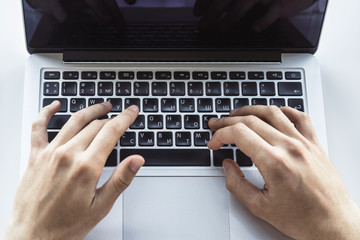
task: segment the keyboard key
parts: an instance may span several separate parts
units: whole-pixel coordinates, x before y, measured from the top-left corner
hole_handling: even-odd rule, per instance
[[[54,115],[51,119],[48,125],[48,129],[61,129],[69,119],[72,116],[70,115]]]
[[[152,98],[146,98],[144,99],[143,100],[143,111],[146,112],[158,112],[159,109],[158,104],[158,99]]]
[[[210,166],[210,150],[206,149],[120,149],[120,159],[122,160],[131,155],[138,154],[142,156],[146,159],[145,166]]]
[[[77,83],[75,82],[63,82],[62,85],[62,95],[65,96],[75,96],[77,93]]]
[[[163,129],[164,125],[163,122],[163,115],[148,115],[148,129]]]
[[[130,96],[131,94],[131,83],[129,82],[116,82],[116,95],[119,96]]]
[[[209,96],[220,96],[221,94],[221,83],[219,82],[206,82],[205,87],[206,85],[206,95]]]
[[[44,89],[43,94],[46,96],[58,96],[59,94],[59,83],[57,82],[45,82],[44,85]]]
[[[235,98],[233,101],[234,105],[233,109],[238,109],[249,105],[249,99],[247,98]]]
[[[158,132],[157,135],[157,145],[160,146],[173,146],[173,137],[172,132]]]
[[[304,104],[303,99],[288,99],[288,106],[289,106],[299,111],[305,112],[304,111]]]
[[[197,146],[207,146],[208,143],[210,139],[210,133],[208,132],[195,132],[194,135],[194,145]]]
[[[84,98],[72,98],[70,101],[70,111],[72,112],[76,112],[82,109],[86,108],[86,99]]]
[[[165,82],[153,82],[152,85],[152,95],[155,96],[166,96],[167,94],[167,83]]]
[[[212,112],[213,110],[213,106],[212,99],[210,98],[199,98],[197,101],[197,106],[198,112]]]
[[[230,79],[233,80],[243,80],[247,77],[246,76],[245,72],[230,72]]]
[[[135,82],[134,85],[134,95],[137,96],[148,96],[149,94],[149,83],[147,82]]]
[[[93,82],[81,82],[80,85],[80,95],[83,96],[94,96],[95,94],[95,83]]]
[[[191,133],[189,132],[176,132],[175,134],[175,138],[176,146],[191,146]]]
[[[153,72],[149,71],[145,71],[147,72],[137,72],[137,79],[142,80],[149,80],[153,79]]]
[[[60,98],[62,99],[52,98],[44,98],[43,101],[43,107],[44,107],[51,104],[53,101],[58,100],[61,104],[61,106],[59,112],[67,112],[68,105],[67,107],[68,100],[66,99]]]
[[[285,99],[281,98],[271,98],[270,101],[270,105],[274,105],[278,107],[282,107],[286,106],[285,101]]]
[[[200,127],[200,120],[198,115],[185,115],[184,118],[184,125],[185,129],[199,129]]]
[[[58,133],[59,132],[52,132],[48,131],[48,140],[49,144],[52,140],[54,140]]]
[[[145,129],[145,116],[143,115],[138,115],[138,116],[130,127],[130,129]]]
[[[192,78],[195,80],[207,80],[209,77],[209,73],[204,71],[200,72],[201,71],[196,71],[192,73]]]
[[[177,80],[189,80],[190,78],[190,72],[184,71],[176,71],[178,72],[174,72],[174,79]]]
[[[275,96],[275,84],[272,82],[261,82],[260,85],[260,94],[263,96]]]
[[[105,164],[106,167],[116,167],[117,165],[117,158],[118,154],[116,149],[114,149],[110,154],[107,159],[106,163]]]
[[[171,82],[170,85],[170,95],[173,96],[184,96],[185,94],[185,83],[181,82]]]
[[[81,74],[81,78],[85,80],[92,80],[97,79],[97,72],[93,71],[85,71],[87,72],[82,72]]]
[[[201,82],[189,82],[188,85],[188,95],[191,96],[202,96],[203,94],[203,83]]]
[[[167,115],[166,118],[166,128],[169,129],[181,129],[181,123],[182,123],[181,119],[181,115]]]
[[[134,72],[128,71],[122,71],[118,73],[118,79],[123,80],[132,80],[136,77],[135,76]]]
[[[237,82],[224,82],[224,95],[227,96],[238,96],[240,95],[239,88],[239,83]]]
[[[278,71],[270,71],[266,73],[266,76],[268,80],[281,80],[283,79],[283,75],[282,72]]]
[[[68,80],[75,80],[79,79],[79,72],[75,71],[64,71],[63,74],[63,79]]]
[[[98,85],[98,95],[101,96],[112,96],[113,94],[113,83],[111,82],[99,82]]]
[[[138,142],[139,146],[154,146],[154,133],[152,132],[139,132],[138,136],[139,138]]]
[[[156,72],[155,74],[155,78],[158,80],[170,80],[172,76],[171,72],[167,71],[162,71],[160,72]]]
[[[216,118],[219,116],[215,115],[203,115],[202,118],[203,125],[203,129],[210,129],[209,124],[208,126],[208,121],[212,118]]]
[[[248,79],[253,80],[260,80],[264,79],[264,72],[257,71],[255,72],[248,72]]]
[[[44,79],[49,80],[55,80],[60,79],[60,72],[56,71],[46,71],[44,74]]]
[[[112,108],[111,112],[121,112],[122,110],[122,99],[120,98],[108,98],[107,101],[108,101],[112,104]]]
[[[251,159],[238,149],[236,151],[236,162],[237,162],[239,166],[252,166],[253,164],[251,160]]]
[[[300,80],[301,78],[301,72],[297,71],[292,71],[294,72],[285,72],[285,78],[288,80]]]
[[[251,101],[252,105],[262,105],[266,106],[267,104],[267,99],[265,98],[253,98]]]
[[[256,96],[257,94],[257,86],[256,82],[243,82],[242,85],[242,95],[245,96]]]
[[[120,146],[135,146],[136,144],[136,133],[134,132],[126,132],[121,136],[120,141]]]
[[[135,105],[139,107],[139,111],[140,109],[140,99],[138,98],[126,98],[125,100],[125,104],[124,109],[125,109],[131,106],[131,105]]]
[[[301,96],[303,95],[302,90],[302,86],[301,82],[279,82],[278,85],[278,94],[281,96]]]
[[[222,164],[223,160],[228,159],[234,159],[234,154],[232,149],[220,149],[216,151],[213,151],[213,162],[214,166],[222,166]]]
[[[164,98],[162,99],[161,100],[161,111],[164,112],[175,112],[177,111],[176,104],[176,99],[174,98]]]
[[[179,99],[179,108],[180,112],[194,112],[195,110],[195,104],[194,99],[190,99],[182,98],[183,99]]]
[[[88,101],[88,106],[90,106],[104,102],[104,99],[102,98],[90,98]]]
[[[230,99],[224,98],[218,98],[215,100],[216,106],[216,111],[219,112],[230,112],[231,108],[231,104]]]
[[[219,71],[217,72],[211,72],[211,78],[214,80],[226,80],[227,78],[227,72],[221,71],[221,72]]]
[[[116,79],[116,73],[112,71],[108,71],[110,72],[100,72],[100,79],[105,80],[111,80]]]

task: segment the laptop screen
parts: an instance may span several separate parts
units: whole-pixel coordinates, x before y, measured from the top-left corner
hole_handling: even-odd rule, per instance
[[[324,16],[327,0],[75,0],[23,0],[27,44],[30,52],[60,52],[67,50],[147,49],[184,49],[188,50],[197,49],[242,49],[251,50],[255,49],[280,50],[284,52],[315,52],[317,47]]]

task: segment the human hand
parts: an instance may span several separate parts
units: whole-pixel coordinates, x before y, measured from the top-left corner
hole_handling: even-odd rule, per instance
[[[94,120],[108,113],[112,108],[110,103],[97,104],[76,113],[71,117],[52,142],[48,144],[47,126],[50,119],[60,108],[60,103],[56,101],[50,105],[42,109],[33,125],[31,141],[31,151],[28,166],[16,194],[12,215],[2,239],[81,239],[103,218],[108,214],[119,195],[128,187],[137,172],[144,163],[144,159],[140,156],[130,156],[118,165],[109,179],[103,186],[97,189],[97,184],[108,156],[115,146],[117,141],[138,115],[138,109],[135,105],[129,108],[111,120]]]
[[[248,106],[240,109],[233,110],[228,118],[216,119],[210,119],[209,126],[216,132],[208,145],[210,149],[217,150],[225,144],[236,144],[239,149],[252,159],[262,176],[265,182],[263,189],[259,189],[247,180],[237,164],[232,160],[224,160],[223,165],[226,176],[226,184],[229,191],[239,200],[256,216],[268,222],[288,236],[297,239],[360,239],[360,210],[351,199],[341,178],[319,143],[309,117],[305,114],[289,107],[279,108],[273,106],[269,107],[261,106]]]
[[[207,30],[211,28],[216,24],[221,31],[226,32],[230,31],[242,18],[248,12],[259,3],[265,5],[266,11],[252,26],[256,32],[260,32],[264,30],[277,20],[281,18],[285,18],[293,15],[311,6],[316,0],[196,0],[194,8],[194,15],[200,17],[199,26],[200,29]]]

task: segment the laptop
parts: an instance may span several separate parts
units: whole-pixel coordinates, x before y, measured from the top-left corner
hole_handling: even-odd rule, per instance
[[[248,105],[272,105],[293,107],[310,115],[322,145],[326,149],[326,134],[322,90],[319,65],[313,55],[317,49],[327,2],[323,0],[314,1],[304,6],[291,6],[291,0],[284,9],[298,9],[282,13],[283,19],[272,14],[275,1],[268,1],[267,5],[253,2],[246,12],[237,0],[225,8],[221,1],[172,0],[166,1],[155,0],[151,1],[140,0],[131,5],[124,1],[99,1],[101,9],[64,0],[59,6],[48,1],[23,0],[23,6],[27,46],[30,55],[26,67],[24,95],[21,173],[25,171],[29,155],[31,124],[42,107],[57,99],[62,103],[60,111],[52,119],[48,127],[49,142],[53,139],[67,120],[78,110],[105,101],[112,101],[113,109],[105,118],[112,118],[134,103],[140,107],[139,117],[119,140],[107,161],[99,182],[99,187],[108,179],[117,164],[130,154],[141,154],[147,161],[131,185],[119,198],[110,213],[84,239],[150,240],[187,239],[227,240],[242,239],[289,239],[269,224],[254,216],[226,190],[224,175],[221,165],[224,158],[233,158],[251,182],[262,188],[264,183],[257,169],[249,158],[232,145],[227,145],[216,151],[209,150],[206,145],[213,133],[208,126],[208,120],[213,117],[227,117],[230,110]],[[265,15],[268,22],[259,27],[259,22]]]

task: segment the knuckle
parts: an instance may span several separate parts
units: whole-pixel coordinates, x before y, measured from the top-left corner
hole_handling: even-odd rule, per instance
[[[281,113],[281,111],[277,106],[273,105],[269,106],[268,105],[267,110],[268,114],[275,115],[277,115]]]
[[[236,179],[234,178],[228,178],[226,181],[226,187],[229,191],[233,193],[235,188],[236,188],[237,184],[238,184]]]
[[[100,120],[95,120],[91,122],[92,127],[93,127],[97,129],[99,129],[103,127],[104,126],[104,122]]]
[[[71,120],[75,122],[79,122],[81,124],[86,122],[86,114],[85,112],[81,110],[81,111],[76,112],[71,118]]]
[[[91,165],[89,161],[79,161],[77,164],[75,172],[75,176],[84,176],[82,177],[90,176],[90,177],[94,176],[97,172],[97,168],[92,164]]]
[[[244,118],[244,123],[248,126],[250,127],[253,126],[259,121],[259,118],[253,115],[249,115],[245,117]]]
[[[264,209],[262,205],[256,201],[253,201],[248,207],[249,211],[254,215],[260,218],[263,218],[264,214],[264,210],[262,209]]]
[[[247,126],[243,123],[236,123],[236,124],[232,126],[232,130],[235,132],[239,133],[243,133],[245,131],[246,127]]]
[[[32,124],[32,131],[35,131],[42,127],[44,125],[44,121],[40,119],[35,120]]]
[[[123,192],[130,184],[131,180],[131,178],[125,175],[123,175],[119,177],[114,181],[114,189],[119,193]]]

